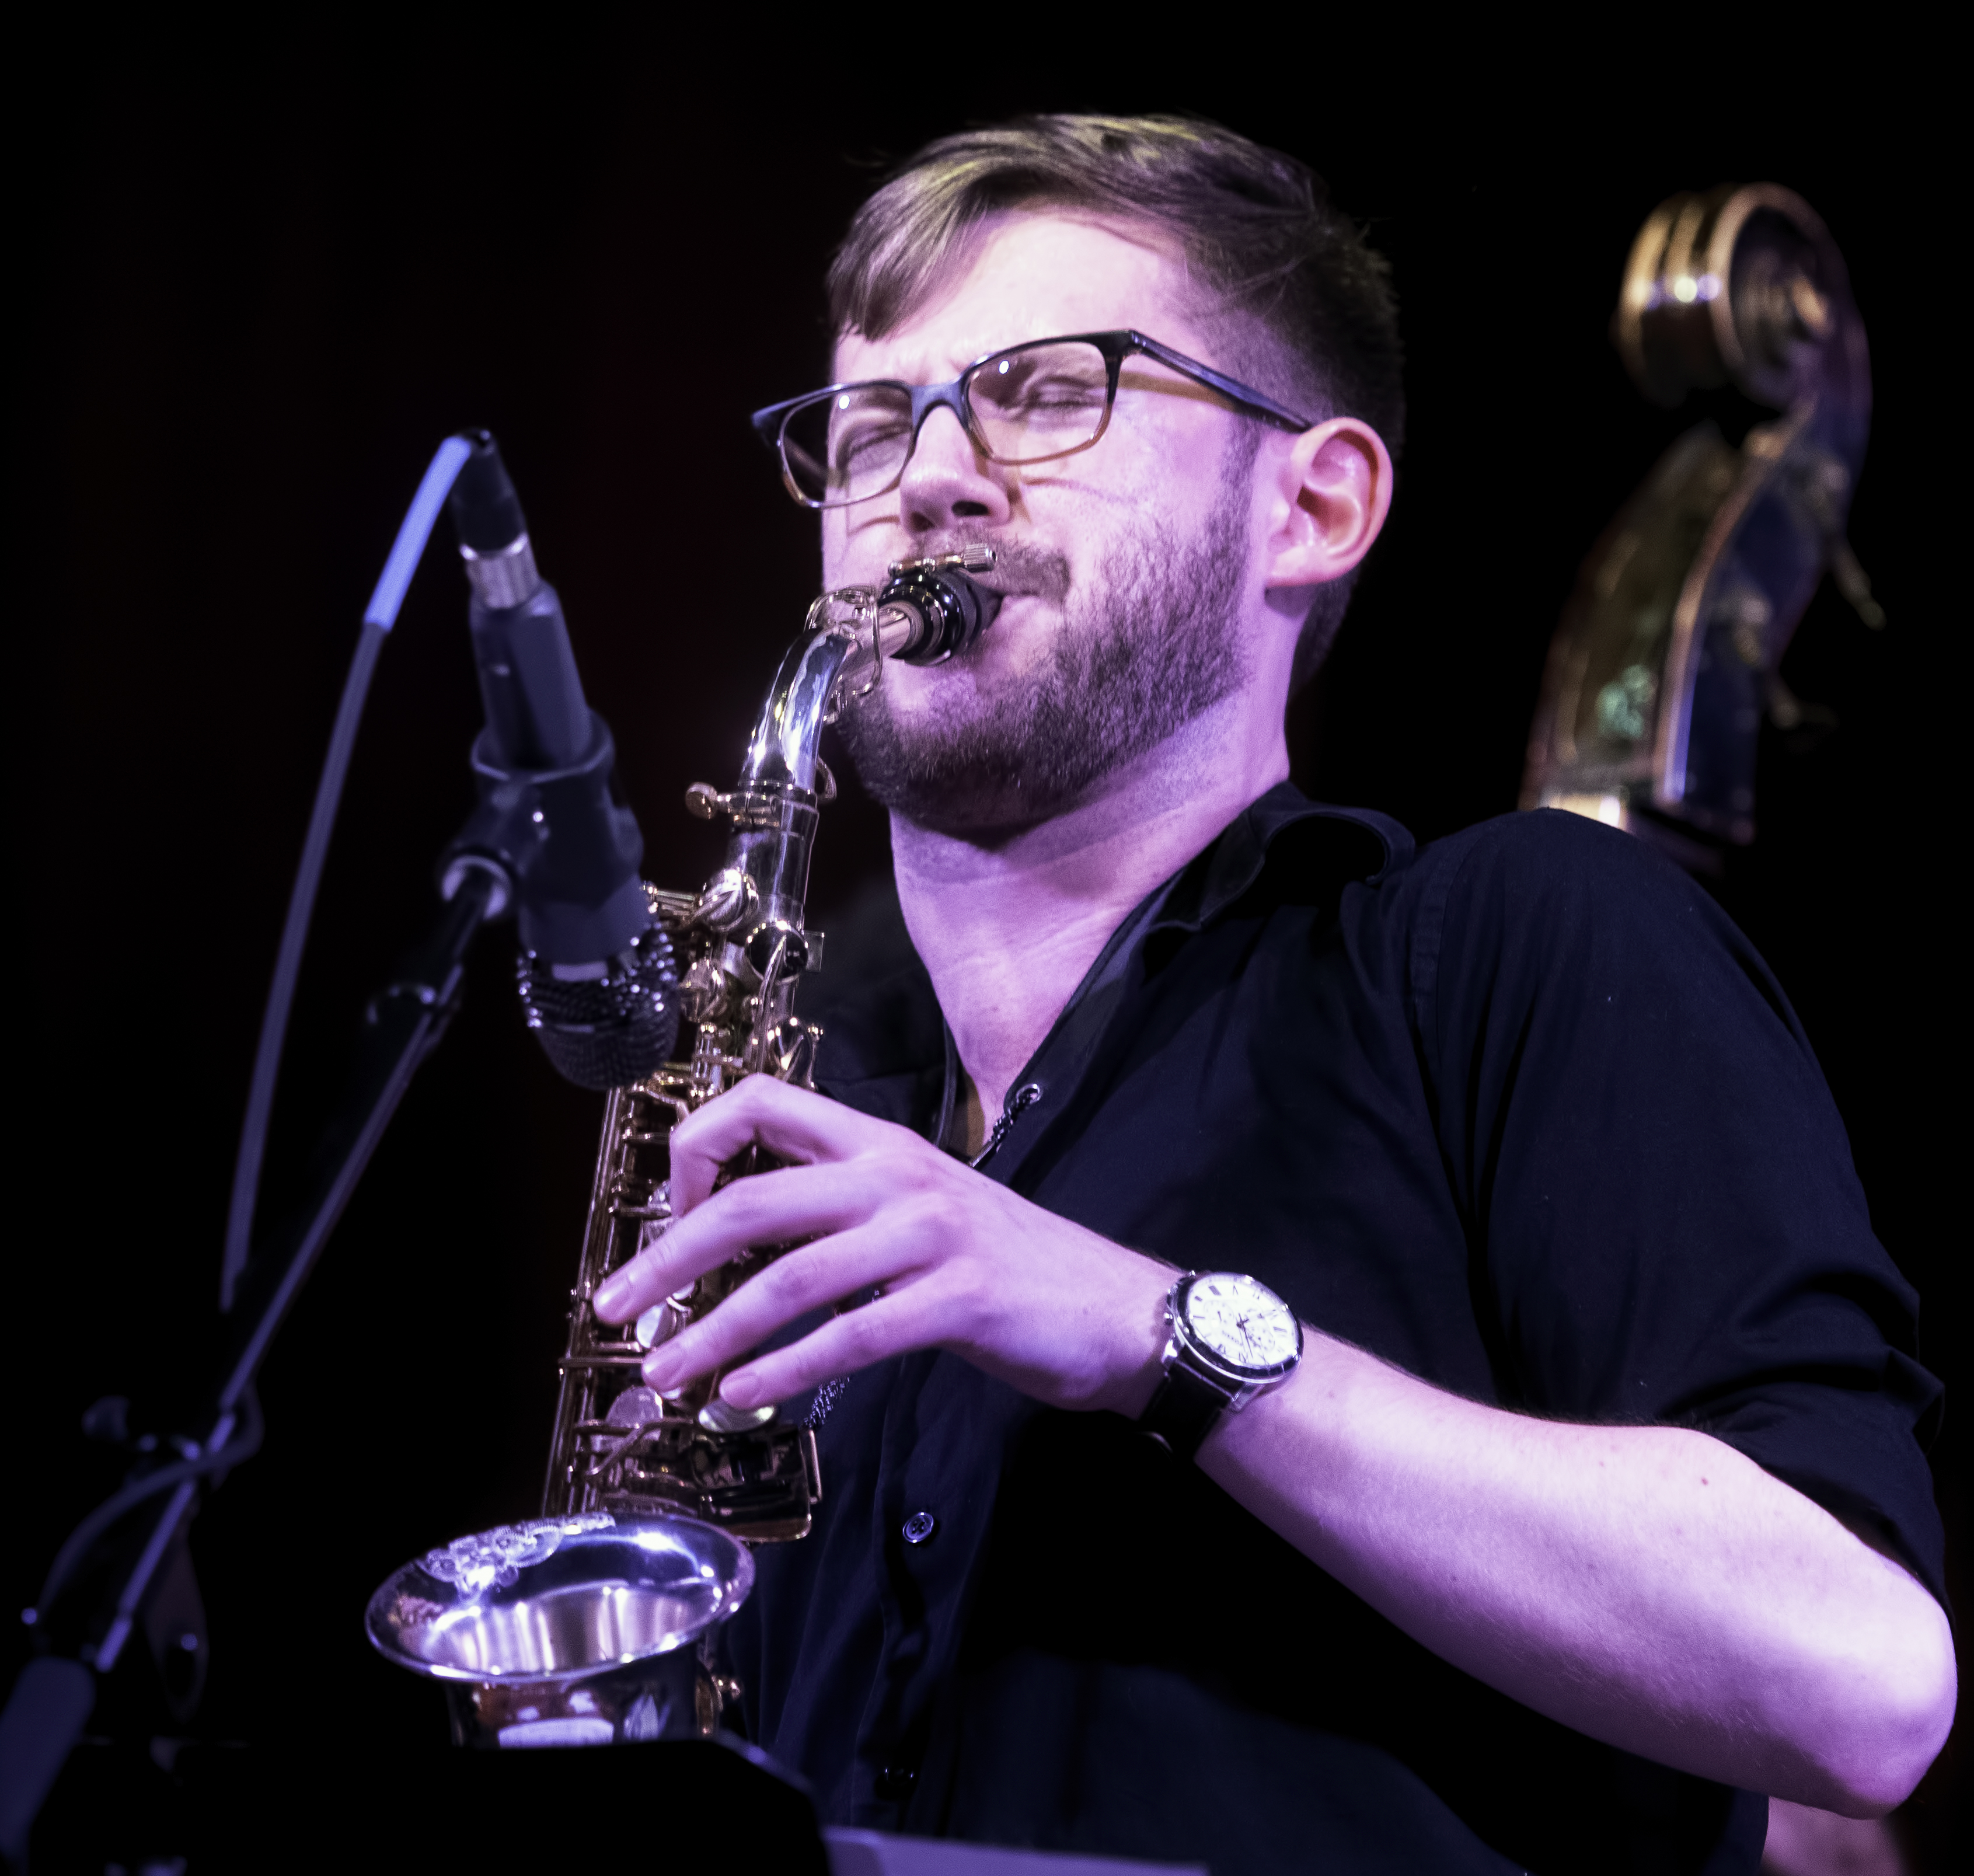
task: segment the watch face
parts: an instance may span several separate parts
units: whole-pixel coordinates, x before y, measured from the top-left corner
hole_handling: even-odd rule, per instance
[[[1206,1273],[1195,1277],[1185,1291],[1182,1310],[1191,1338],[1211,1357],[1231,1369],[1252,1375],[1271,1375],[1294,1365],[1300,1352],[1301,1336],[1299,1323],[1287,1304],[1254,1278],[1232,1273]]]

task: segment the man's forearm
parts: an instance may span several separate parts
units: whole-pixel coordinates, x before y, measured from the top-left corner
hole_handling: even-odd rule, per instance
[[[1200,1451],[1199,1464],[1224,1489],[1419,1642],[1481,1680],[1582,1732],[1697,1774],[1854,1815],[1882,1810],[1902,1799],[1940,1749],[1954,1710],[1954,1655],[1944,1612],[1907,1571],[1868,1548],[1829,1514],[1724,1444],[1691,1430],[1566,1425],[1487,1408],[1445,1393],[1346,1346],[1312,1333],[1303,1364],[1287,1386],[1224,1421]]]

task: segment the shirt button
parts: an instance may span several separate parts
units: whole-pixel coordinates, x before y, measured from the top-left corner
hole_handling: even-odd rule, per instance
[[[933,1536],[937,1528],[937,1520],[934,1514],[926,1510],[920,1510],[910,1515],[901,1527],[901,1533],[907,1543],[915,1546],[924,1544]]]
[[[874,1781],[875,1795],[881,1799],[895,1802],[903,1800],[910,1796],[916,1781],[916,1771],[908,1767],[887,1766],[880,1771]]]

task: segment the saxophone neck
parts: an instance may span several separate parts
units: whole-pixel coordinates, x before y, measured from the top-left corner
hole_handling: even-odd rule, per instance
[[[846,667],[861,648],[854,628],[845,622],[827,621],[805,632],[787,651],[760,711],[746,750],[736,790],[736,795],[769,795],[793,789],[813,798],[816,791],[820,738],[825,723],[831,719]]]
[[[700,896],[700,921],[714,930],[801,933],[818,805],[835,792],[819,752],[821,734],[845,699],[865,697],[880,683],[887,661],[936,664],[970,646],[991,624],[1003,596],[970,577],[994,566],[994,549],[977,545],[951,555],[894,563],[883,586],[827,592],[812,605],[803,632],[785,652],[758,715],[734,790],[726,795],[700,784],[688,792],[688,807],[704,818],[726,818],[732,830],[725,865]]]
[[[997,557],[992,547],[976,544],[953,553],[892,563],[881,587],[844,589],[824,593],[812,606],[803,634],[787,651],[761,710],[743,763],[736,794],[793,788],[815,793],[820,733],[846,697],[867,696],[880,681],[888,660],[921,664],[939,664],[972,644],[992,622],[1003,597],[971,576],[992,570]]]

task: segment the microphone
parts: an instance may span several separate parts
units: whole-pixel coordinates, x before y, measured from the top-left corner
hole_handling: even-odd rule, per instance
[[[556,592],[540,579],[520,503],[493,436],[480,430],[464,434],[472,451],[454,484],[449,503],[472,595],[468,622],[487,720],[471,755],[480,804],[441,861],[442,896],[449,900],[475,867],[495,876],[488,917],[515,909],[520,946],[516,976],[524,1018],[559,1072],[581,1087],[600,1091],[641,1080],[671,1055],[680,1026],[676,962],[639,874],[644,844],[633,813],[612,795],[615,749],[607,725],[586,703]]]

